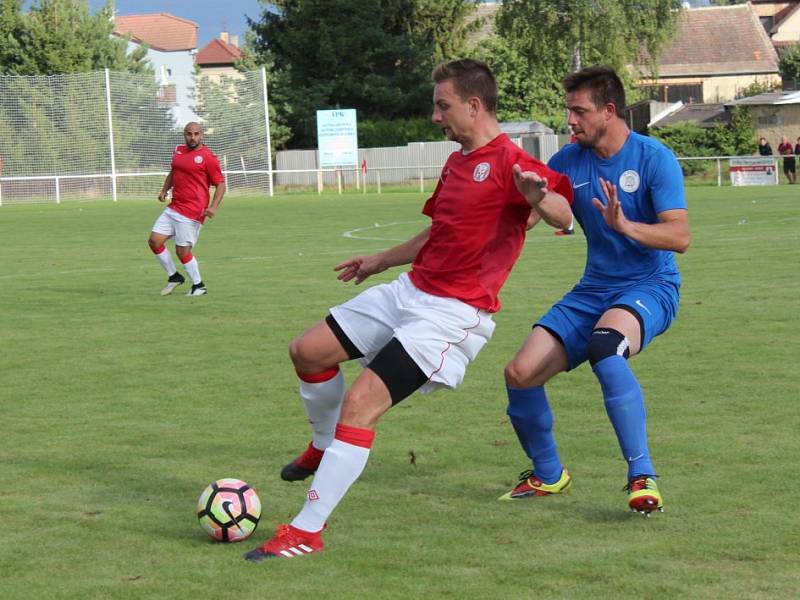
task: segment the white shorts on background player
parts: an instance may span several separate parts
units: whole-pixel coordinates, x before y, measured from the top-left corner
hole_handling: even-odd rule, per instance
[[[330,312],[344,332],[364,356],[360,361],[364,365],[368,364],[383,347],[395,336],[404,349],[430,380],[419,389],[423,394],[443,387],[453,389],[463,380],[467,366],[491,337],[495,327],[491,313],[474,307],[455,299],[431,295],[416,288],[406,272],[392,282],[371,287],[345,303],[331,308]]]
[[[183,215],[167,207],[157,219],[154,224],[152,230],[153,232],[169,236],[174,238],[174,243],[179,246],[195,246],[202,226],[202,224]]]

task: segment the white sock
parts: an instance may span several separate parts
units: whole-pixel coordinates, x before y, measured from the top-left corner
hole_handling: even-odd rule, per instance
[[[198,284],[202,282],[202,280],[199,269],[199,265],[195,257],[193,255],[190,260],[184,263],[183,264],[184,268],[192,281],[193,284]]]
[[[316,532],[323,528],[328,518],[352,485],[362,473],[367,463],[371,448],[360,443],[354,444],[342,440],[339,434],[342,426],[337,427],[337,436],[326,450],[309,489],[304,507],[291,523],[292,526],[305,531]],[[368,430],[356,430],[356,428],[346,428],[360,433],[375,434]],[[371,439],[367,443],[371,445]]]
[[[340,369],[336,366],[334,375],[332,369],[315,376],[308,376],[298,373],[300,380],[299,392],[304,404],[313,432],[312,443],[314,447],[320,450],[324,450],[332,443],[335,428],[339,418],[345,389],[344,377]],[[322,381],[317,380],[321,377],[330,377]]]
[[[178,271],[169,252],[165,247],[160,253],[155,254],[156,258],[166,272],[169,277]]]

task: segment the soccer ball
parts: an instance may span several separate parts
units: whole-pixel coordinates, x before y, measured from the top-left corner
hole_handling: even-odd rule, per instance
[[[258,524],[261,512],[261,502],[255,491],[245,482],[237,479],[227,478],[212,482],[200,496],[197,506],[197,514],[201,526],[213,539],[224,542],[237,542],[248,538],[255,530]]]

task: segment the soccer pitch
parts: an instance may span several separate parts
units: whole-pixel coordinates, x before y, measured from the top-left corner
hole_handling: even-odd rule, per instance
[[[534,229],[504,291],[495,334],[457,391],[410,397],[383,417],[367,469],[328,522],[325,552],[300,559],[246,563],[240,557],[293,517],[303,502],[307,484],[281,482],[277,472],[307,444],[309,432],[286,347],[291,339],[361,288],[336,281],[332,266],[341,260],[394,245],[426,227],[421,194],[296,195],[228,199],[203,231],[196,252],[210,294],[203,297],[159,296],[165,277],[146,245],[147,233],[162,207],[155,201],[0,207],[0,327],[3,484],[0,493],[5,524],[0,549],[0,598],[535,598],[790,598],[800,589],[800,519],[797,512],[800,415],[797,366],[800,331],[800,191],[791,185],[774,188],[689,188],[693,245],[679,260],[684,277],[680,315],[673,328],[631,363],[646,393],[651,447],[667,511],[647,519],[626,511],[625,466],[605,414],[599,386],[586,365],[548,386],[561,453],[574,478],[571,494],[514,503],[496,501],[528,466],[506,416],[502,369],[529,331],[530,324],[578,280],[586,256],[583,235],[557,238],[544,224]],[[205,485],[224,476],[244,479],[258,491],[265,509],[254,537],[238,545],[213,543],[198,526],[194,505]],[[389,281],[400,272],[395,268],[364,283]],[[358,369],[350,364],[344,371],[350,382]]]

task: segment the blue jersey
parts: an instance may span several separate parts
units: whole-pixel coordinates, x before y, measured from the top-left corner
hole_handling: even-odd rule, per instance
[[[622,286],[655,278],[680,284],[680,275],[672,251],[653,249],[616,232],[607,225],[602,215],[592,204],[592,197],[607,203],[598,179],[602,178],[616,185],[623,212],[628,220],[651,224],[658,223],[658,213],[674,209],[686,209],[682,171],[673,153],[659,141],[632,132],[621,150],[609,158],[600,158],[592,150],[576,144],[567,145],[552,157],[547,165],[553,170],[567,175],[572,182],[574,190],[572,209],[586,236],[588,249],[584,275],[579,284],[612,287]]]

